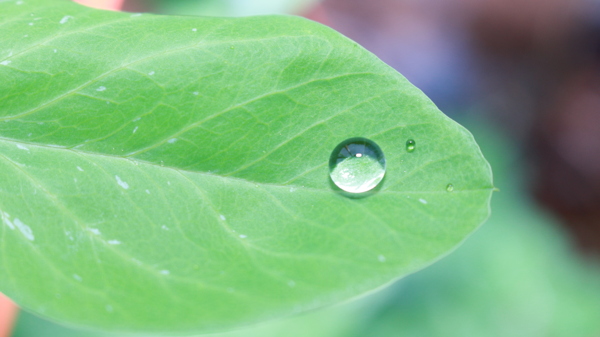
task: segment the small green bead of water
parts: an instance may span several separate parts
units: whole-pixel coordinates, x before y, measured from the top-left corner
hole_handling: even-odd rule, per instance
[[[350,138],[337,145],[331,155],[329,163],[330,171],[330,176],[335,185],[346,192],[355,193],[362,193],[370,190],[376,187],[382,180],[385,174],[385,158],[383,152],[377,144],[372,141],[365,138]]]
[[[406,149],[409,153],[414,151],[416,147],[416,142],[414,140],[410,139],[406,142]]]
[[[448,184],[446,188],[446,191],[449,192],[453,192],[454,190],[454,186],[452,184]]]

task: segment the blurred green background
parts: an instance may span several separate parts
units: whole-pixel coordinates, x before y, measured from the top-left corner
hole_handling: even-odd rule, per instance
[[[597,1],[573,0],[372,0],[195,0],[128,0],[124,10],[187,15],[239,16],[261,14],[299,14],[331,26],[360,43],[398,70],[419,87],[445,112],[471,130],[493,168],[497,192],[492,199],[492,217],[457,250],[433,265],[381,290],[341,305],[228,333],[209,335],[215,337],[289,337],[522,336],[600,337],[600,229],[600,45]],[[116,335],[68,328],[51,323],[28,313],[21,312],[13,337],[107,337]]]

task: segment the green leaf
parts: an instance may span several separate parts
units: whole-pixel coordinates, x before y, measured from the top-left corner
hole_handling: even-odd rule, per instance
[[[61,0],[0,1],[0,168],[0,289],[24,308],[62,323],[120,331],[160,331],[183,332],[217,330],[308,310],[352,298],[422,268],[451,251],[488,216],[492,188],[491,171],[469,132],[449,119],[402,76],[350,40],[321,25],[300,18],[271,16],[232,19],[141,15],[94,10]],[[350,198],[331,186],[328,163],[331,152],[342,140],[361,136],[375,141],[386,155],[386,177],[374,192],[361,198]],[[414,152],[405,151],[407,138],[417,141]],[[454,192],[445,191],[448,183],[454,184]]]

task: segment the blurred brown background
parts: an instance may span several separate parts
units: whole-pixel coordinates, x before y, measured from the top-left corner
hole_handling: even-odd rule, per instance
[[[600,253],[600,23],[600,2],[577,0],[325,0],[308,11],[306,16],[332,27],[363,45],[399,71],[432,98],[444,112],[459,120],[466,114],[481,114],[498,125],[512,138],[529,170],[528,187],[538,201],[560,217],[563,223],[575,236],[581,250],[592,255]]]

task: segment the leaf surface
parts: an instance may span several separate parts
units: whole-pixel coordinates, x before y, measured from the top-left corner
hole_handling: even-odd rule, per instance
[[[442,114],[418,89],[363,48],[324,26],[299,18],[274,16],[239,18],[173,17],[99,11],[61,0],[0,1],[0,289],[27,309],[60,322],[112,330],[186,332],[216,330],[316,308],[351,298],[415,271],[448,253],[488,217],[492,186],[490,169],[469,132]],[[332,150],[344,139],[361,136],[375,141],[386,155],[387,174],[376,190],[366,197],[351,198],[337,190],[329,179],[328,161]],[[405,151],[408,138],[416,140],[415,152]],[[445,191],[451,182],[454,192]]]

